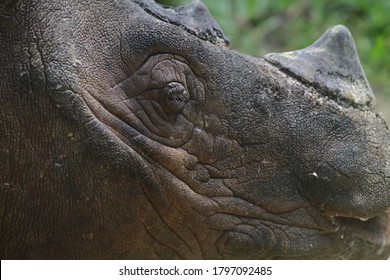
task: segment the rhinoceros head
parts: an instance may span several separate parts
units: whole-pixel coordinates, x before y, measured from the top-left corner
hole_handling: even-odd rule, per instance
[[[9,174],[1,191],[2,200],[13,196],[14,201],[1,208],[2,224],[1,254],[5,257],[50,258],[297,258],[387,258],[390,253],[390,134],[384,118],[374,112],[374,97],[360,64],[351,35],[344,26],[333,27],[311,46],[302,50],[255,58],[238,53],[228,47],[228,40],[202,3],[197,1],[175,9],[141,1],[62,1],[51,6],[37,1],[23,1],[14,18],[23,18],[28,9],[30,29],[21,24],[17,32],[28,46],[15,48],[0,44],[17,67],[12,68],[14,89],[0,92],[7,100],[5,135],[8,158],[24,158],[4,168]],[[26,162],[31,164],[23,174]]]

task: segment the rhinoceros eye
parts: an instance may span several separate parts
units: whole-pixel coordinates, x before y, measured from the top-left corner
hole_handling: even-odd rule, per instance
[[[159,95],[159,100],[162,107],[165,112],[171,114],[178,113],[182,110],[189,100],[190,96],[188,92],[184,86],[180,83],[176,82],[171,82],[167,84],[166,84],[164,88],[162,88],[162,91],[160,97]]]

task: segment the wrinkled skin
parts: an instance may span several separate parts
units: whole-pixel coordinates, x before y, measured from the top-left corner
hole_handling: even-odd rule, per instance
[[[203,6],[189,6],[176,11],[168,10],[146,1],[25,1],[0,3],[0,110],[0,223],[0,255],[2,259],[18,258],[171,259],[293,258],[298,259],[385,259],[390,255],[390,141],[388,128],[382,117],[374,112],[374,100],[359,63],[348,31],[340,25],[331,30],[313,46],[303,51],[252,58],[228,49],[225,37]]]

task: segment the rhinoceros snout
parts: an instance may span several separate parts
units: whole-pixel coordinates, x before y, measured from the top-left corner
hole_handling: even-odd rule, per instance
[[[281,70],[302,82],[317,89],[322,94],[335,101],[341,105],[349,107],[356,107],[365,110],[372,110],[375,103],[375,98],[367,80],[359,60],[354,41],[349,30],[344,26],[338,25],[325,32],[323,36],[307,48],[301,50],[283,53],[278,53],[270,54],[265,57],[267,61],[276,66]]]

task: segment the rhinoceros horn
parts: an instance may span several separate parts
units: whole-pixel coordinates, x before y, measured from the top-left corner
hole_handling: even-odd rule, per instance
[[[206,6],[199,0],[195,0],[186,5],[173,9],[170,7],[166,7],[158,4],[153,1],[145,0],[136,1],[146,12],[160,19],[161,20],[181,27],[188,32],[204,40],[220,45],[228,45],[229,41],[218,24],[210,14]]]
[[[372,110],[375,102],[375,99],[360,63],[353,39],[348,29],[342,25],[338,25],[327,30],[323,36],[307,48],[300,50],[290,52],[269,54],[265,57],[267,61],[273,64],[286,73],[296,78],[305,84],[313,86],[323,94],[333,99],[336,98],[338,102],[342,102],[350,106]]]

